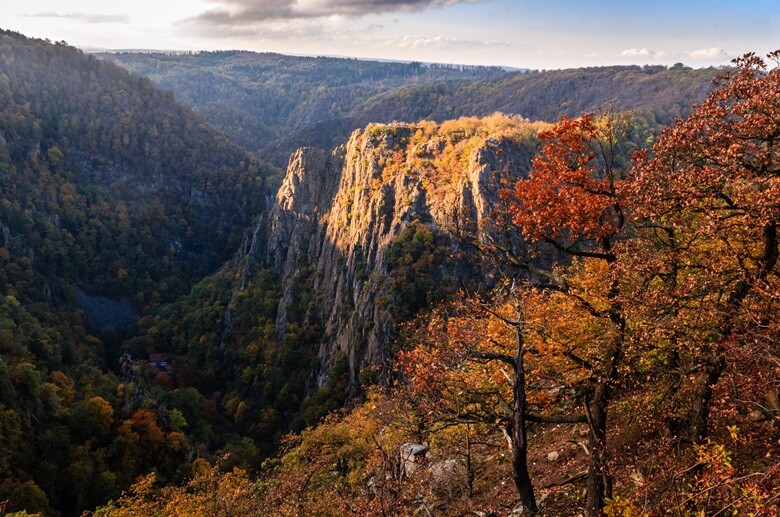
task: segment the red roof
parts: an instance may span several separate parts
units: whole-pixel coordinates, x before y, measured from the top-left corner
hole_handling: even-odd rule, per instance
[[[153,353],[155,354],[150,354],[149,358],[149,362],[153,363],[157,363],[167,361],[169,356],[165,353]]]

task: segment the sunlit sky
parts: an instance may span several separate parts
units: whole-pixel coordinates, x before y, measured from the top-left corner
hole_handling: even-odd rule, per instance
[[[190,50],[240,49],[311,55],[325,55],[470,64],[498,65],[544,69],[613,64],[672,64],[680,62],[696,67],[725,64],[735,56],[750,51],[764,54],[780,46],[780,0],[341,0],[134,0],[130,2],[95,0],[2,0],[0,27],[32,36],[69,43],[84,48]]]

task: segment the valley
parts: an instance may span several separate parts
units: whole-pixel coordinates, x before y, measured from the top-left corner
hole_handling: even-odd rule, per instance
[[[231,51],[180,53],[85,53],[71,46],[0,30],[0,511],[44,515],[535,515],[776,514],[780,490],[778,260],[778,67],[747,55],[727,69],[653,66],[621,66],[513,72],[497,67],[460,67]]]

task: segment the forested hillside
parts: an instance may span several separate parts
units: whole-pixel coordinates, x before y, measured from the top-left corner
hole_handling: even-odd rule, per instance
[[[257,227],[268,231],[257,255],[283,279],[276,329],[264,318],[268,336],[292,331],[292,321],[320,322],[329,341],[320,346],[320,360],[333,365],[331,380],[338,364],[367,366],[346,379],[362,388],[351,407],[283,440],[280,457],[264,462],[256,481],[243,470],[199,464],[198,473],[182,486],[159,485],[157,476],[142,477],[120,500],[100,509],[98,515],[233,513],[295,515],[557,515],[622,516],[777,515],[780,496],[780,340],[779,260],[780,190],[777,161],[780,70],[746,54],[701,105],[654,138],[651,126],[625,113],[584,114],[548,125],[500,116],[435,123],[374,125],[354,134],[344,155],[303,150],[295,156],[268,220]],[[461,281],[468,267],[483,279],[450,290],[457,262]],[[372,349],[388,327],[393,348]],[[322,173],[343,164],[338,184]],[[265,374],[244,370],[247,385]],[[263,285],[268,276],[260,274],[246,285]],[[231,403],[242,420],[241,402]]]
[[[101,58],[113,61],[140,75],[148,77],[164,89],[173,92],[177,99],[195,108],[208,121],[220,128],[236,142],[283,167],[296,147],[310,145],[331,148],[345,140],[353,130],[366,124],[353,122],[354,114],[371,98],[406,84],[446,83],[498,78],[507,74],[502,69],[491,67],[460,67],[414,63],[399,63],[323,57],[298,57],[267,53],[233,52],[203,52],[192,54],[168,54],[120,53],[100,54]],[[306,133],[312,140],[288,142],[289,134]],[[271,155],[265,153],[266,147],[277,142],[283,147]]]
[[[54,241],[75,240],[79,255],[62,257],[63,250],[41,254],[41,271],[101,293],[139,296],[138,303],[146,304],[155,297],[169,298],[188,289],[194,279],[216,269],[237,249],[245,228],[263,205],[263,183],[266,172],[251,157],[147,80],[131,75],[118,67],[84,55],[67,46],[27,40],[10,33],[3,33],[2,57],[3,143],[5,223],[11,235],[33,241],[32,232],[21,229],[24,224],[35,226],[35,218],[48,223],[37,231],[49,233]]]
[[[670,68],[627,66],[535,72],[507,72],[494,68],[456,68],[432,65],[375,62],[330,58],[307,58],[245,52],[216,52],[185,55],[126,53],[100,55],[150,79],[196,110],[236,141],[278,166],[284,166],[290,154],[299,147],[310,146],[331,149],[346,140],[353,131],[370,123],[415,122],[424,119],[440,121],[466,116],[487,116],[497,111],[552,122],[564,115],[572,116],[602,108],[647,110],[653,113],[659,124],[668,124],[677,116],[688,114],[692,105],[705,97],[717,72],[713,69],[694,70],[681,65]]]
[[[660,125],[668,125],[677,117],[689,114],[694,104],[701,101],[712,88],[711,82],[719,73],[714,69],[692,69],[680,64],[670,68],[659,66],[619,66],[512,73],[496,79],[486,79],[459,83],[427,85],[409,85],[389,92],[370,100],[357,116],[369,120],[415,120],[426,118],[441,120],[466,115],[485,116],[497,111],[512,114],[518,114],[533,120],[553,122],[564,116],[575,117],[582,113],[601,109],[650,111]]]
[[[26,38],[3,30],[0,39],[0,335],[0,501],[10,500],[8,508],[68,514],[91,507],[117,494],[139,474],[167,462],[172,475],[189,453],[173,419],[160,431],[151,413],[140,415],[122,398],[140,395],[117,387],[121,378],[117,334],[130,330],[136,317],[153,306],[187,292],[195,282],[238,252],[247,227],[265,204],[265,178],[269,170],[146,79],[134,76],[115,65],[86,56],[69,46]],[[148,432],[160,433],[160,450],[150,446]]]
[[[780,497],[778,203],[778,70],[749,54],[712,88],[713,69],[618,67],[515,74],[492,68],[465,68],[232,52],[88,56],[67,45],[0,31],[0,511],[62,516],[95,510],[96,515],[570,515],[776,515]],[[283,158],[286,174],[255,157]],[[117,60],[147,79],[101,58]]]

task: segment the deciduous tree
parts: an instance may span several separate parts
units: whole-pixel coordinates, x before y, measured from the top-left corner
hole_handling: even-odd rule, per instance
[[[626,273],[637,277],[631,303],[642,314],[637,336],[647,344],[664,344],[671,368],[678,372],[679,385],[691,378],[691,403],[685,418],[688,438],[700,442],[706,437],[713,391],[737,346],[770,342],[770,330],[777,321],[778,263],[778,227],[780,220],[780,68],[769,68],[764,60],[750,53],[734,61],[737,68],[723,76],[717,89],[686,120],[680,120],[662,134],[650,152],[640,154],[635,179],[626,193],[631,200],[637,233],[626,245]],[[777,62],[780,51],[768,55]]]
[[[416,330],[416,347],[399,355],[399,364],[405,378],[406,397],[419,407],[419,413],[425,415],[426,425],[431,432],[458,425],[498,427],[505,435],[512,454],[512,476],[525,511],[534,516],[538,509],[527,464],[528,439],[526,421],[527,413],[524,315],[521,300],[503,296],[487,306],[476,298],[463,300],[450,307],[451,314],[441,310],[435,312],[429,321]]]
[[[576,302],[575,307],[584,319],[593,318],[607,324],[600,339],[594,340],[584,356],[572,349],[562,351],[568,359],[588,371],[589,386],[582,393],[587,419],[590,426],[588,480],[586,508],[589,515],[598,515],[606,497],[611,497],[611,477],[608,472],[606,447],[608,406],[612,396],[626,344],[626,318],[621,300],[615,244],[623,235],[626,220],[624,202],[619,193],[625,178],[631,143],[629,117],[612,114],[598,116],[587,114],[578,119],[564,118],[550,129],[539,134],[542,147],[528,175],[500,193],[506,202],[511,220],[528,243],[536,247],[518,256],[508,247],[504,249],[507,261],[526,271],[537,290],[565,296]],[[563,261],[579,259],[602,264],[590,268],[590,274],[596,275],[599,281],[591,282],[592,289],[575,277],[576,268],[538,266],[533,261],[533,252],[546,245],[557,251]],[[566,317],[576,318],[576,312]]]

